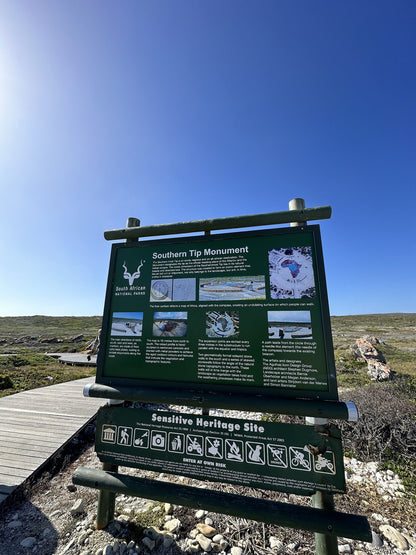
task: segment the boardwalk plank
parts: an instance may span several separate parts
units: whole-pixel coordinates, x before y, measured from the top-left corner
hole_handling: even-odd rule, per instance
[[[30,448],[37,445],[49,445],[52,447],[61,444],[60,440],[55,437],[47,438],[43,436],[39,437],[33,435],[33,434],[20,433],[14,432],[13,434],[10,430],[10,433],[6,433],[0,434],[0,444],[2,447],[8,445],[12,446],[16,444],[22,445],[24,447]]]
[[[31,438],[41,439],[45,439],[51,441],[55,438],[58,438],[60,442],[63,437],[67,437],[68,433],[59,428],[52,431],[50,428],[42,428],[40,425],[39,428],[31,430],[25,429],[25,436],[30,442]],[[13,426],[9,426],[9,430],[12,434],[17,435],[21,434],[21,430],[19,430],[19,424]],[[73,434],[77,431],[76,427],[70,429],[69,433],[72,431]],[[24,428],[24,422],[20,425]],[[78,426],[79,429],[82,426]]]
[[[35,440],[29,437],[30,441],[29,443],[27,438],[18,438],[10,436],[10,437],[0,435],[0,445],[2,445],[2,451],[5,452],[9,449],[17,449],[27,451],[25,452],[36,451],[46,448],[53,449],[58,449],[61,445],[60,441],[54,440],[56,441]]]
[[[27,474],[28,474],[26,470],[9,466],[4,465],[0,465],[0,482],[4,483],[4,478],[6,477],[10,477],[17,478],[15,477],[27,478]],[[33,468],[32,471],[33,473]]]
[[[13,449],[7,448],[0,453],[0,466],[3,464],[10,464],[11,459],[10,455],[14,455],[13,456],[14,461],[20,460],[35,461],[39,460],[40,465],[45,458],[38,452],[32,452],[30,453],[19,451],[19,449]]]
[[[40,464],[44,463],[44,458],[41,454],[40,451],[22,452],[22,450],[14,448],[6,448],[0,456],[0,465],[5,462],[10,461],[10,454],[17,458],[28,461]]]
[[[78,420],[74,421],[69,420],[61,424],[50,420],[45,420],[41,419],[37,422],[28,422],[24,419],[8,418],[2,419],[2,424],[10,431],[23,427],[29,435],[36,432],[50,433],[54,434],[55,431],[63,433],[69,432],[81,426],[84,422]]]
[[[5,456],[9,460],[20,455],[29,458],[40,459],[40,465],[43,459],[51,453],[55,453],[62,446],[58,443],[59,444],[44,446],[37,446],[31,449],[23,449],[21,444],[16,444],[10,445],[5,448],[2,453],[2,459],[3,461]]]
[[[30,470],[34,471],[40,466],[45,463],[44,457],[37,457],[31,459],[18,454],[13,454],[13,462],[15,470]],[[4,467],[10,468],[6,465],[10,464],[10,458],[0,457],[0,473]]]
[[[73,416],[79,416],[81,412],[89,413],[88,404],[84,407],[76,407],[83,395],[77,395],[77,398],[73,397],[68,399],[67,402],[63,402],[61,398],[56,402],[52,399],[42,400],[42,395],[38,398],[30,398],[15,400],[13,404],[3,405],[0,406],[0,410],[17,411],[32,413],[59,415],[65,416],[66,415],[70,415],[72,410]],[[30,403],[30,408],[28,408],[28,400]]]
[[[13,403],[13,405],[0,405],[0,414],[6,411],[11,413],[19,411],[29,416],[35,414],[40,414],[49,416],[62,417],[71,416],[75,418],[82,418],[90,414],[90,407],[91,403],[88,403],[89,399],[84,399],[81,394],[78,399],[70,399],[63,405],[62,400],[56,403],[50,402],[45,402],[33,403],[30,397],[21,403]],[[80,405],[80,401],[87,401],[86,405]],[[28,405],[30,402],[31,409],[28,411]],[[96,407],[96,402],[91,405]],[[101,404],[106,403],[101,400]]]
[[[4,501],[11,492],[40,468],[85,425],[93,418],[98,408],[106,402],[102,399],[84,398],[82,394],[83,387],[94,380],[90,378],[54,385],[20,393],[0,399],[0,504]]]
[[[29,421],[25,418],[21,418],[14,416],[12,417],[8,415],[2,415],[2,425],[8,429],[19,428],[23,427],[30,432],[37,430],[53,430],[55,429],[64,431],[68,431],[72,430],[78,426],[82,425],[83,421],[76,419],[69,418],[62,421],[63,422],[58,422],[54,419],[50,417],[49,418],[35,417],[33,420]]]
[[[16,442],[23,443],[27,442],[29,444],[35,443],[48,444],[61,444],[61,437],[57,434],[47,434],[39,432],[39,433],[34,432],[32,433],[25,431],[20,430],[16,427],[14,430],[10,429],[8,434],[4,433],[0,435],[0,445],[3,445],[3,443]]]

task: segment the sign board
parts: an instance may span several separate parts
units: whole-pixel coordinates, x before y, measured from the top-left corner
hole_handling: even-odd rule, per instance
[[[132,467],[187,476],[203,480],[222,482],[304,495],[310,495],[318,490],[334,493],[345,492],[345,483],[341,440],[339,430],[334,427],[329,427],[329,433],[320,434],[313,427],[269,422],[224,418],[186,413],[181,413],[112,407],[99,409],[97,422],[96,451],[101,461]]]
[[[97,383],[109,385],[126,385],[224,391],[317,399],[338,399],[319,225],[249,232],[113,244],[105,306],[101,349],[98,356]]]

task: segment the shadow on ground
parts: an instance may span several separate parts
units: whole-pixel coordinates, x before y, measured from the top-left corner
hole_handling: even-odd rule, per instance
[[[30,551],[47,555],[51,555],[55,553],[58,545],[58,534],[51,520],[44,513],[25,498],[24,494],[18,493],[16,495],[12,494],[0,507],[0,542],[2,554],[26,555]]]

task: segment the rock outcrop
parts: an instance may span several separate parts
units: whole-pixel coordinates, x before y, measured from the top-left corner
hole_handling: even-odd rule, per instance
[[[368,373],[374,381],[385,381],[393,379],[394,373],[391,368],[387,363],[383,353],[374,345],[378,345],[381,343],[376,337],[366,336],[356,340],[356,342],[351,348],[358,360],[366,362],[368,366]]]
[[[93,341],[89,344],[83,352],[87,354],[90,354],[97,355],[100,344],[101,328],[98,332],[97,335]]]

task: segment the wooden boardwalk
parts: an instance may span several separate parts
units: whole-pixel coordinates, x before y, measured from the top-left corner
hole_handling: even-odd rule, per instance
[[[47,355],[57,359],[60,363],[76,366],[97,366],[97,355],[88,355],[84,353],[55,353],[46,353]]]
[[[58,359],[61,363],[70,365],[79,366],[96,366],[97,356],[95,355],[88,355],[81,353],[63,353]]]
[[[73,381],[23,392],[0,399],[0,504],[4,501],[9,494],[40,468],[58,451],[84,426],[93,418],[99,407],[106,403],[105,399],[85,398],[82,393],[84,385],[94,381],[94,376]]]

